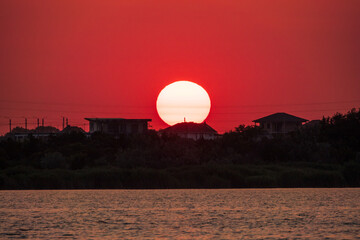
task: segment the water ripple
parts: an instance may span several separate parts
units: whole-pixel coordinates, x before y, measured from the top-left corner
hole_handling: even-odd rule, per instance
[[[195,238],[248,239],[279,239],[283,238],[306,239],[351,239],[360,238],[360,189],[251,189],[239,190],[232,189],[228,190],[74,190],[24,191],[0,191],[0,238],[10,238],[51,239],[55,238],[72,239],[82,238],[91,239],[119,239],[124,238],[131,239],[146,238],[191,239]]]

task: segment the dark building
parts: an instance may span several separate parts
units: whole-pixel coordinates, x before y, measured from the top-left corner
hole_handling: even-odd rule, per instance
[[[4,137],[9,138],[16,140],[17,141],[23,141],[32,137],[45,140],[51,136],[55,136],[59,134],[60,131],[56,128],[51,126],[40,126],[36,128],[31,130],[20,127],[17,127],[11,130],[11,132],[7,133]]]
[[[200,139],[204,139],[208,140],[211,139],[215,139],[218,135],[217,131],[204,122],[202,123],[186,122],[182,122],[184,123],[179,123],[162,130],[161,129],[161,133],[172,134],[174,134],[184,138],[188,138],[196,140]]]
[[[259,126],[265,130],[268,134],[285,134],[289,132],[294,131],[299,127],[302,126],[303,123],[308,121],[308,120],[298,117],[285,113],[276,113],[265,117],[254,120],[255,124],[259,124]]]
[[[317,127],[321,124],[321,120],[312,120],[310,121],[305,124],[304,123],[304,127]]]
[[[82,128],[75,126],[71,126],[69,125],[65,127],[61,132],[61,134],[65,134],[78,133],[86,134],[86,133]]]
[[[86,118],[84,119],[89,121],[89,133],[100,132],[115,135],[126,134],[124,135],[138,134],[142,134],[148,131],[148,122],[152,121],[150,120],[152,119],[135,119],[113,118]]]

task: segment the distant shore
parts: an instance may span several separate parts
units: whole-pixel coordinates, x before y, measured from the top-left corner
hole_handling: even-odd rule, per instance
[[[191,188],[287,188],[312,187],[317,188],[324,187],[328,188],[335,187],[360,187],[358,183],[358,174],[360,167],[360,163],[349,163],[345,165],[300,163],[274,165],[276,164],[254,165],[225,165],[209,164],[198,166],[186,166],[178,168],[159,169],[137,168],[132,169],[110,168],[93,168],[77,170],[56,169],[46,170],[35,169],[19,166],[14,168],[10,168],[0,171],[0,189],[4,190],[19,189],[148,189]]]
[[[42,139],[31,137],[22,141],[17,141],[10,138],[0,141],[0,189],[154,189],[183,188],[274,188],[309,187],[360,187],[360,110],[353,109],[344,115],[337,113],[333,117],[325,118],[314,125],[300,127],[295,131],[280,135],[275,135],[270,138],[263,134],[263,128],[256,126],[241,126],[214,139],[189,139],[175,135],[160,134],[152,129],[143,134],[114,136],[95,132],[89,136],[81,132],[71,132]]]

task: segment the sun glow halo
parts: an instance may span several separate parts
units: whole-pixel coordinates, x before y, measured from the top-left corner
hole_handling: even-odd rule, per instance
[[[193,122],[200,123],[204,121],[208,115],[211,107],[210,98],[206,90],[199,85],[195,83],[188,81],[177,81],[173,83],[168,85],[162,90],[158,96],[156,105],[158,113],[161,119],[168,124],[171,125],[184,121],[184,117],[187,122]]]

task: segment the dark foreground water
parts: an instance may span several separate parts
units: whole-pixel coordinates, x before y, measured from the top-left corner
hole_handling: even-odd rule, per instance
[[[60,190],[38,191],[0,191],[0,238],[42,238],[47,239],[62,238],[66,239],[79,238],[91,239],[148,238],[169,238],[173,239],[214,238],[226,239],[231,238],[242,239],[279,238],[360,239],[360,189],[255,189],[237,190]]]

